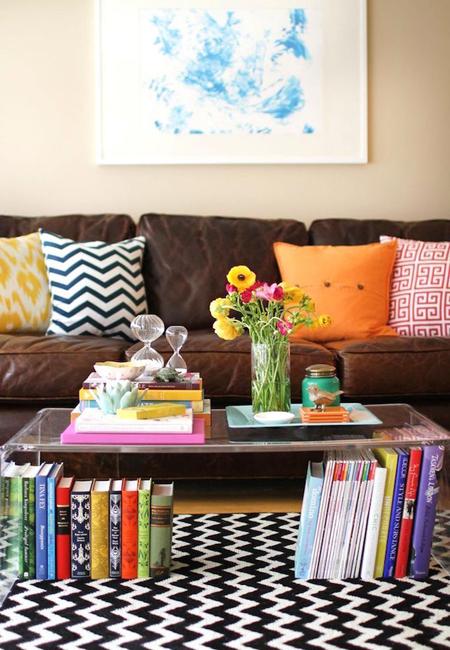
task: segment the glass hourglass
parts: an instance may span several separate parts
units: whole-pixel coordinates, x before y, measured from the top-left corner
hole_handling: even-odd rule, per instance
[[[171,368],[182,374],[187,373],[187,367],[186,363],[182,357],[180,351],[188,336],[188,330],[183,326],[169,326],[166,330],[166,338],[173,351],[172,355],[167,363],[167,367]]]
[[[164,361],[162,356],[157,351],[153,349],[151,344],[163,334],[164,330],[164,323],[157,315],[151,314],[145,314],[135,317],[131,324],[131,329],[133,334],[136,338],[144,343],[144,346],[137,351],[132,357],[132,361],[146,361],[146,373],[154,374],[164,366]]]

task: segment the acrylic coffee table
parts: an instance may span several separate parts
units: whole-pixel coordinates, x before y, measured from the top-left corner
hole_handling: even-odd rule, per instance
[[[35,463],[40,463],[47,452],[61,457],[62,461],[67,454],[99,453],[106,454],[201,454],[213,453],[240,454],[257,452],[275,454],[294,452],[307,452],[334,449],[389,447],[409,447],[420,444],[443,444],[450,450],[450,433],[406,404],[369,405],[370,411],[382,421],[378,425],[300,426],[286,434],[286,427],[267,431],[265,436],[258,430],[246,429],[245,442],[231,442],[224,410],[212,410],[212,435],[201,445],[88,445],[60,444],[60,433],[68,426],[71,409],[49,408],[39,411],[33,419],[0,448],[1,462],[1,473],[7,460],[13,460],[19,463],[25,452],[28,458],[32,455]],[[450,511],[450,484],[448,478],[448,469],[444,467],[442,474],[439,509]],[[0,604],[8,592],[16,576],[0,574]],[[436,547],[434,551],[435,557],[450,572],[450,552],[448,548]],[[286,440],[294,436],[296,440]]]

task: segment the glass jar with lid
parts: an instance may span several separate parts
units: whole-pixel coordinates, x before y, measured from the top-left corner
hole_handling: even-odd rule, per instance
[[[302,382],[302,405],[308,407],[314,407],[315,403],[311,399],[309,395],[309,387],[315,384],[321,392],[322,391],[332,393],[336,392],[340,390],[340,384],[339,379],[336,375],[336,370],[334,366],[327,364],[317,364],[306,367],[306,375]],[[340,396],[338,393],[330,406],[340,406]]]

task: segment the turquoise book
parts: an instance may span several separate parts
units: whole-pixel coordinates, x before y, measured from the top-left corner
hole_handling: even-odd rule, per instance
[[[53,463],[45,463],[41,469],[35,479],[35,538],[36,548],[35,552],[36,562],[36,579],[47,579],[47,485],[48,477],[53,467]]]
[[[58,463],[53,465],[53,467],[47,479],[47,576],[49,580],[56,580],[56,490],[57,484],[63,473],[63,463]]]
[[[317,523],[324,479],[324,472],[323,463],[319,462],[309,462],[306,480],[301,513],[299,531],[297,542],[295,560],[295,578],[300,579],[306,579],[308,578]]]

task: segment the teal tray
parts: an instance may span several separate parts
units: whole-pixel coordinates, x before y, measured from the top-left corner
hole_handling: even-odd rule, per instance
[[[382,424],[381,420],[360,403],[341,403],[342,406],[351,413],[351,421],[338,423],[305,423],[300,420],[299,415],[299,410],[302,404],[291,404],[291,411],[295,416],[294,420],[286,424],[270,425],[258,423],[253,417],[252,409],[251,405],[235,406],[226,406],[226,412],[228,427],[233,428],[262,428],[312,426],[331,426],[373,425]]]

